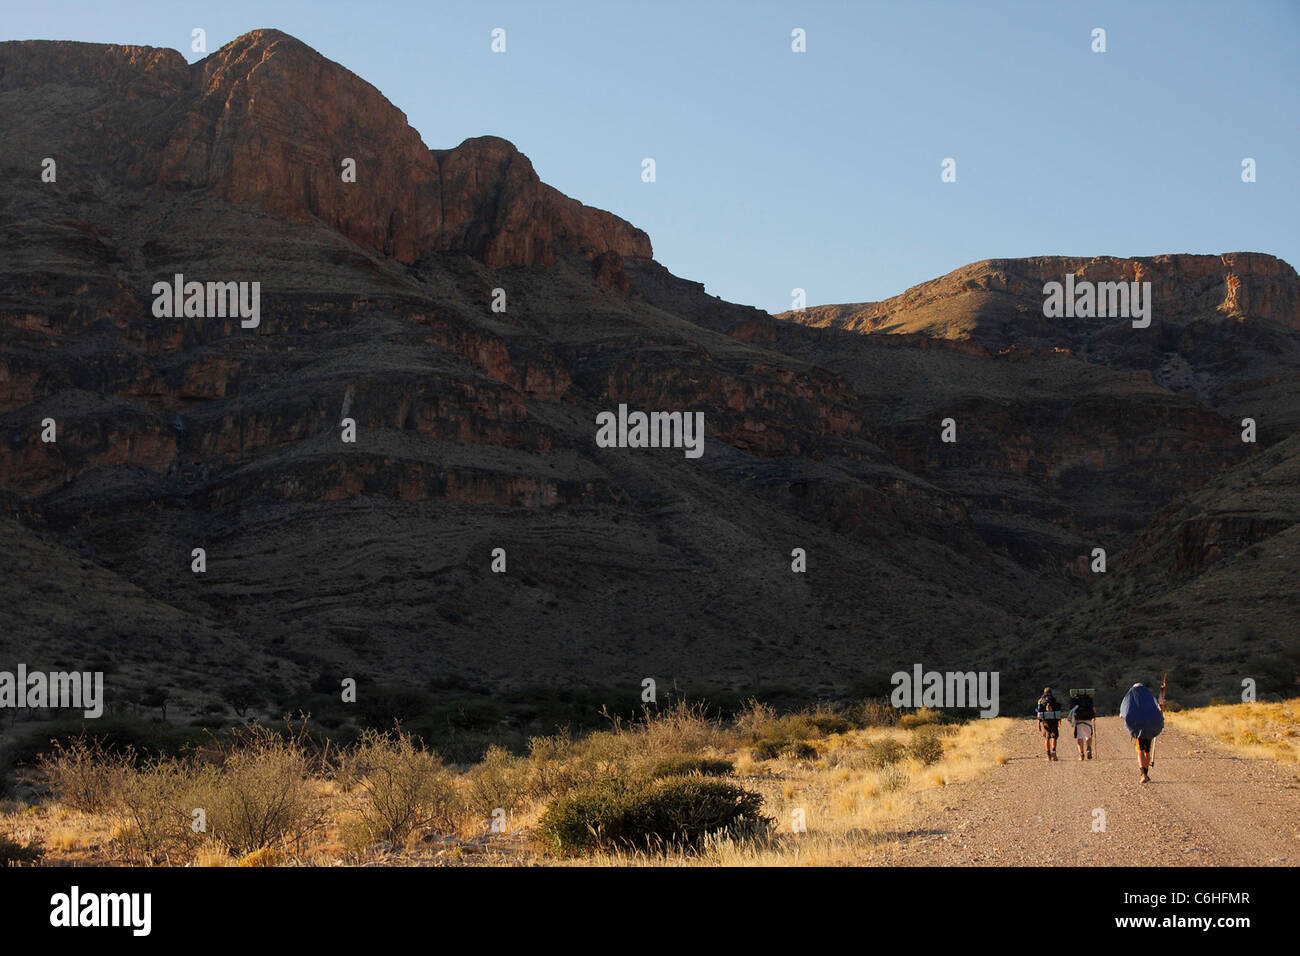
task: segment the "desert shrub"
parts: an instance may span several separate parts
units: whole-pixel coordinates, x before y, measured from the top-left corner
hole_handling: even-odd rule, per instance
[[[761,814],[762,796],[726,782],[699,778],[675,778],[638,786],[610,779],[571,796],[554,800],[544,812],[538,826],[539,837],[555,852],[565,855],[587,853],[602,849],[625,849],[659,851],[674,847],[697,849],[706,835],[717,834],[737,839],[764,835],[771,831],[772,821]]]
[[[570,734],[566,731],[547,736],[530,738],[528,744],[528,769],[529,777],[528,792],[530,796],[552,796],[570,792],[576,787],[590,784],[596,775],[596,769],[590,762],[579,757]]]
[[[182,730],[170,725],[104,716],[94,723],[94,740],[107,753],[133,752],[137,766],[141,766],[148,758],[158,756],[174,756],[201,739],[204,734],[191,730]],[[56,721],[42,727],[40,732],[14,738],[0,745],[0,774],[8,774],[21,768],[36,767],[42,754],[50,753],[54,740],[67,744],[86,735],[85,719]],[[0,790],[6,781],[0,779]]]
[[[25,845],[18,842],[0,833],[0,867],[15,866],[25,864],[35,863],[43,856],[44,848],[38,840]]]
[[[573,754],[574,746],[571,736],[566,732],[559,732],[548,736],[537,736],[529,738],[528,745],[528,753],[530,761],[542,765],[558,765],[569,759]]]
[[[197,844],[199,837],[192,829],[192,809],[206,806],[201,802],[203,789],[199,784],[200,778],[213,771],[170,758],[155,758],[140,769],[125,775],[114,790],[113,813],[118,820],[117,839],[122,848],[129,856],[153,862],[179,854],[184,855]]]
[[[136,755],[134,749],[128,746],[124,751],[111,751],[98,739],[88,738],[83,734],[66,742],[55,739],[51,751],[37,757],[37,772],[42,781],[61,803],[86,813],[100,813],[110,806],[116,793],[134,770]]]
[[[808,719],[817,732],[823,735],[845,733],[854,728],[854,722],[847,716],[832,710],[822,704],[818,704],[812,713],[808,715]]]
[[[900,712],[886,700],[867,699],[856,705],[850,712],[851,717],[859,727],[865,728],[894,726],[900,718]]]
[[[446,831],[455,827],[456,791],[452,777],[437,754],[417,744],[409,734],[397,732],[387,734],[367,729],[347,761],[346,773],[366,798],[366,806],[359,812],[355,825],[359,833],[358,841],[368,844],[383,841],[403,846],[415,832],[429,825]]]
[[[718,723],[708,717],[706,705],[680,700],[671,707],[657,711],[645,711],[642,718],[625,726],[615,720],[614,725],[615,733],[622,734],[629,751],[643,757],[667,757],[680,754],[693,754],[719,742],[721,734]]]
[[[598,774],[597,765],[591,758],[592,746],[576,746],[565,733],[544,737],[533,737],[528,742],[528,757],[517,757],[501,746],[491,746],[479,763],[467,773],[465,790],[468,808],[481,817],[498,808],[509,810],[519,809],[532,800],[569,793],[575,788],[590,784]],[[607,768],[622,767],[626,761],[627,742],[614,735],[607,734],[603,744],[608,753]]]
[[[205,809],[210,835],[234,855],[244,855],[260,848],[303,838],[319,821],[310,787],[310,759],[300,734],[281,735],[258,725],[235,732],[220,767],[204,767],[192,786],[191,806]]]
[[[913,729],[918,727],[940,723],[943,718],[942,712],[930,708],[922,707],[912,713],[902,715],[898,721],[898,727],[905,729]]]
[[[539,839],[560,855],[572,855],[589,852],[614,843],[625,834],[632,811],[633,790],[626,782],[616,778],[608,778],[576,794],[554,800],[547,807],[539,821],[537,831]]]
[[[786,744],[782,751],[783,754],[794,759],[805,760],[810,760],[815,759],[818,755],[818,750],[813,744],[802,741],[797,741]]]
[[[758,760],[773,759],[780,755],[787,742],[779,738],[766,738],[755,742],[751,754],[753,759]]]
[[[870,743],[863,749],[863,762],[868,768],[877,769],[892,765],[902,760],[906,755],[906,751],[903,745],[897,740],[891,737],[887,737]]]
[[[468,773],[466,781],[467,808],[477,815],[486,817],[499,807],[508,811],[520,807],[535,792],[526,758],[518,758],[504,748],[494,745],[489,748],[483,759]]]
[[[709,716],[706,705],[679,700],[671,706],[661,710],[644,709],[640,716],[630,720],[604,710],[601,715],[609,722],[609,729],[589,733],[580,741],[567,745],[567,752],[577,760],[568,762],[567,773],[576,775],[574,782],[584,786],[599,776],[625,774],[632,766],[653,766],[657,761],[683,755],[695,755],[708,748],[722,746],[728,738],[718,720]]]
[[[906,787],[909,779],[908,774],[895,764],[888,764],[878,770],[878,780],[881,791],[890,792],[900,790]]]
[[[917,732],[907,746],[907,755],[927,765],[937,762],[942,756],[944,751],[942,740],[939,735],[931,733]]]
[[[757,740],[769,735],[771,729],[777,720],[777,714],[771,705],[752,699],[745,703],[744,707],[737,715],[734,722],[735,731],[745,739]]]
[[[810,753],[805,738],[824,736],[824,732],[817,725],[818,714],[800,713],[778,715],[770,705],[751,700],[736,718],[733,731],[740,741],[752,744],[754,759],[771,759],[783,754],[794,755]],[[826,726],[839,726],[842,719],[822,709],[820,718]],[[850,729],[846,720],[843,729]]]
[[[734,773],[734,764],[730,760],[687,755],[679,755],[660,760],[647,770],[647,776],[651,779],[693,775],[710,776],[727,776]]]
[[[595,773],[603,775],[615,775],[629,760],[628,748],[620,735],[610,731],[598,731],[590,734],[575,743],[574,750],[576,756],[592,768]]]

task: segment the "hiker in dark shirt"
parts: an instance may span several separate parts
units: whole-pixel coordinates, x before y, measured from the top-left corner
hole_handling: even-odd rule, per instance
[[[1074,731],[1074,735],[1078,748],[1080,760],[1089,759],[1093,759],[1094,722],[1096,714],[1093,696],[1085,689],[1071,691],[1069,719]]]
[[[1045,738],[1047,760],[1052,761],[1059,759],[1056,752],[1056,747],[1059,737],[1060,705],[1052,694],[1050,687],[1045,687],[1042,695],[1037,702],[1036,714],[1039,731]]]

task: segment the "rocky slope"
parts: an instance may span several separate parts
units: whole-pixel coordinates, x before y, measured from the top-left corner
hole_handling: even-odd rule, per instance
[[[1013,344],[1047,346],[1076,345],[1088,337],[1089,325],[1104,324],[1103,318],[1061,317],[1050,319],[1043,315],[1044,285],[1072,275],[1075,282],[1151,282],[1154,307],[1152,318],[1164,324],[1183,325],[1205,318],[1226,322],[1270,323],[1300,330],[1300,301],[1294,268],[1275,257],[1256,253],[1232,253],[1221,255],[1166,255],[1125,259],[1109,257],[1082,258],[1054,256],[985,260],[973,263],[881,302],[819,306],[784,315],[809,325],[868,332],[923,333],[935,337],[969,339],[1005,347]]]
[[[472,138],[454,149],[430,150],[379,90],[276,29],[250,32],[191,66],[175,51],[151,48],[43,41],[6,42],[0,56],[0,84],[16,120],[0,141],[16,164],[37,164],[45,155],[64,160],[64,182],[85,178],[91,170],[137,189],[202,192],[258,208],[290,222],[322,222],[360,246],[409,264],[432,252],[461,251],[493,266],[551,264],[563,247],[593,258],[602,253],[649,258],[653,250],[645,233],[613,215],[586,207],[540,182],[530,162],[507,141],[494,137]],[[344,181],[344,160],[355,161],[355,182]]]
[[[1086,660],[1118,680],[1131,671],[1134,658],[1146,661],[1152,673],[1170,671],[1178,675],[1179,698],[1217,697],[1238,701],[1243,679],[1250,678],[1260,693],[1294,693],[1300,654],[1296,625],[1300,610],[1296,579],[1300,563],[1300,435],[1294,435],[1228,471],[1164,509],[1113,563],[1104,582],[1039,621],[1038,633],[1056,635],[1057,656],[1063,666],[1083,666]]]
[[[1089,594],[1083,558],[1098,542],[1117,554],[1164,508],[1250,456],[1233,423],[1234,407],[1287,394],[1295,336],[1284,320],[1296,278],[1279,268],[1276,289],[1243,281],[1238,329],[1264,329],[1249,349],[1211,338],[1212,367],[1192,348],[1200,388],[1175,389],[1156,371],[1084,351],[1018,347],[811,327],[717,300],[654,263],[644,232],[547,188],[510,143],[488,138],[430,151],[375,88],[284,34],[258,30],[190,66],[171,50],[30,41],[0,46],[0,251],[0,531],[23,556],[5,567],[10,599],[0,606],[0,657],[39,666],[111,645],[119,692],[163,685],[197,711],[228,681],[269,674],[290,688],[354,675],[366,686],[466,678],[492,687],[613,685],[637,701],[642,679],[747,692],[784,684],[810,695],[879,689],[898,667],[1018,668],[1036,623]],[[693,461],[676,449],[608,449],[595,445],[595,415],[618,406],[705,413],[705,455]],[[262,315],[252,330],[230,316],[155,317],[151,287],[179,272],[188,279],[260,282]],[[1290,429],[1289,419],[1260,417],[1265,445]],[[957,445],[938,441],[943,417],[959,421]],[[39,181],[44,156],[58,158],[57,182]],[[195,636],[228,650],[195,658]],[[791,573],[794,548],[807,551],[807,574]],[[191,572],[192,549],[206,549],[207,571]],[[356,159],[357,184],[339,177],[347,157]],[[40,440],[45,418],[57,422],[57,442]],[[491,571],[493,548],[506,550],[506,571]],[[506,290],[506,311],[492,311],[493,289]],[[356,422],[356,442],[342,441],[342,420]]]
[[[821,362],[862,382],[889,374],[879,363],[867,371],[860,357],[884,345],[893,354],[944,355],[909,364],[888,382],[893,395],[920,392],[921,421],[910,407],[894,417],[881,443],[901,465],[988,509],[975,515],[988,541],[1004,535],[1020,558],[1050,559],[1061,527],[1087,590],[1020,632],[1025,641],[1044,648],[1058,667],[1058,682],[1081,668],[1118,683],[1136,659],[1183,671],[1192,696],[1217,685],[1229,698],[1238,690],[1224,687],[1223,671],[1256,678],[1273,693],[1288,690],[1295,668],[1297,609],[1294,590],[1300,505],[1293,476],[1300,417],[1300,288],[1293,267],[1269,255],[1238,253],[1219,256],[1163,256],[1131,260],[1051,257],[977,262],[880,303],[816,307],[781,317],[802,329],[821,329],[840,353]],[[1083,281],[1151,281],[1152,327],[1138,330],[1125,318],[1045,318],[1043,285],[1068,273]],[[971,423],[957,444],[943,447],[934,438],[933,420],[948,414]],[[1087,538],[1106,546],[1112,559],[1105,576],[1088,573]],[[1242,442],[1243,418],[1255,420],[1256,444]],[[1036,473],[1031,492],[1006,478]],[[976,376],[1002,364],[991,384],[980,384]],[[845,356],[843,332],[858,338]]]
[[[1150,372],[1157,384],[1175,393],[1191,392],[1199,402],[1230,417],[1255,416],[1272,442],[1300,427],[1300,347],[1295,333],[1300,329],[1300,285],[1294,267],[1274,257],[1254,252],[1218,255],[1167,255],[1129,259],[1053,257],[987,260],[973,263],[882,302],[820,306],[781,316],[807,326],[876,334],[913,335],[968,343],[990,355],[1030,349],[1072,353],[1091,363]],[[1064,283],[1067,273],[1077,282],[1150,282],[1150,328],[1135,328],[1129,318],[1044,316],[1045,284]]]

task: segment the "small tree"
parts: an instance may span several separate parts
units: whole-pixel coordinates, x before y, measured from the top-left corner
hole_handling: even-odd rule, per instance
[[[227,686],[221,692],[221,697],[224,702],[233,709],[241,720],[245,719],[249,710],[263,703],[265,698],[259,687],[251,683],[246,682]]]
[[[163,720],[167,720],[167,705],[169,697],[166,691],[162,689],[148,690],[140,695],[140,701],[141,705],[152,708],[156,707],[160,709]]]

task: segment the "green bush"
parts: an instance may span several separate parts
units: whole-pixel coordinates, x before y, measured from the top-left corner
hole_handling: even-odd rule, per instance
[[[537,833],[554,852],[567,856],[607,849],[662,851],[671,848],[696,849],[706,835],[718,833],[736,840],[768,834],[773,821],[761,814],[762,796],[725,782],[700,778],[677,778],[657,781],[642,787],[611,779],[571,796],[554,800],[543,813]]]
[[[928,765],[938,761],[943,755],[943,743],[938,735],[931,733],[917,732],[908,746],[907,751],[908,756],[917,759],[924,765]]]
[[[650,768],[647,775],[651,779],[697,775],[706,776],[728,776],[734,773],[734,765],[730,760],[687,755],[679,755],[661,760]]]

